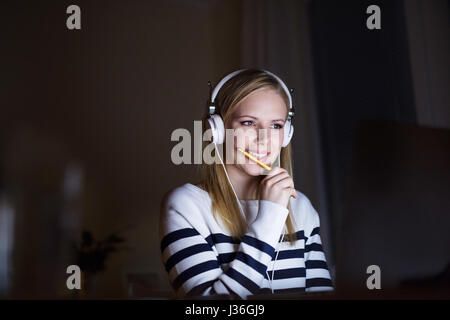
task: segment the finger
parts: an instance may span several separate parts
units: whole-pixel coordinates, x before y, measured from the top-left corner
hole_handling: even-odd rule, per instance
[[[289,174],[286,173],[286,172],[282,172],[278,174],[269,178],[264,182],[268,185],[274,186],[272,185],[274,185],[280,181],[286,178],[290,178]]]
[[[272,186],[276,186],[282,188],[294,188],[294,186],[292,178],[288,175],[283,177],[274,183],[273,184]]]
[[[298,194],[296,190],[294,189],[296,188],[292,188],[288,187],[290,188],[286,188],[290,190],[290,197],[292,197],[296,199],[298,199]]]
[[[272,176],[274,176],[282,172],[287,172],[284,168],[278,167],[276,167],[274,168],[268,172],[265,178],[263,179],[267,179],[271,177]]]
[[[269,176],[269,175],[265,177],[261,180],[261,183],[266,183],[273,184],[274,182],[279,180],[280,178],[285,176],[288,175],[287,172],[281,171],[279,171],[275,173]]]
[[[288,174],[287,170],[284,169],[279,167],[277,167],[273,169],[262,179],[261,183],[263,181],[265,181],[271,179],[276,176],[280,175],[281,174]]]

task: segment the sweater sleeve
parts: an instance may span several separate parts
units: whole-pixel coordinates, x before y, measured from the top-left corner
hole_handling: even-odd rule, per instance
[[[200,209],[185,202],[181,206],[169,200],[162,208],[160,224],[161,253],[165,268],[168,273],[170,283],[178,297],[219,294],[230,295],[235,295],[243,299],[250,295],[258,292],[264,280],[267,267],[274,255],[277,242],[288,214],[288,209],[276,203],[261,199],[257,218],[247,227],[247,231],[238,245],[236,254],[228,264],[221,265],[218,258],[217,251],[209,236],[204,236],[193,225],[201,220]]]
[[[309,292],[316,291],[329,291],[333,290],[333,286],[325,257],[320,236],[320,222],[319,215],[307,199],[308,213],[309,218],[308,221],[308,227],[305,231],[305,255],[306,277],[306,286],[305,291]]]

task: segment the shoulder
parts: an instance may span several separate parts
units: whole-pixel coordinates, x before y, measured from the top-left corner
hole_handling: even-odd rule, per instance
[[[296,190],[298,195],[298,199],[291,198],[291,205],[294,215],[296,229],[300,229],[305,231],[305,234],[311,234],[312,230],[320,226],[320,220],[319,215],[312,204],[308,197],[300,191]]]
[[[208,202],[210,198],[206,191],[203,190],[198,187],[188,183],[182,185],[171,189],[165,193],[161,201],[161,208],[162,210],[170,208],[178,209],[182,207],[191,206],[204,206],[205,202]]]
[[[170,190],[165,193],[161,201],[160,208],[160,224],[163,226],[168,226],[173,228],[187,224],[202,229],[199,225],[209,219],[211,208],[211,201],[207,192],[189,183],[187,183]]]

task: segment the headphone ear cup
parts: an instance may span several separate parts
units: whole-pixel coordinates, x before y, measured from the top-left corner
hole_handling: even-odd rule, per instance
[[[225,134],[224,125],[223,121],[220,115],[216,114],[213,114],[208,120],[209,123],[212,131],[212,142],[216,144],[223,144],[224,142],[224,138]]]
[[[290,120],[288,121],[287,121],[283,129],[284,129],[284,135],[282,147],[286,147],[289,143],[292,138],[294,131],[294,126],[292,125]]]

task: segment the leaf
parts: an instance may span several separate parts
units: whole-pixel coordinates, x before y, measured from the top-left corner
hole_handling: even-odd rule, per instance
[[[107,246],[103,249],[106,254],[109,254],[110,252],[114,252],[118,250],[114,247],[112,246]]]
[[[91,232],[85,230],[85,231],[82,232],[82,247],[90,247],[93,243],[94,240],[92,235]]]
[[[110,243],[120,243],[124,241],[124,238],[118,236],[114,234],[113,234],[111,235],[110,235],[106,241]]]

